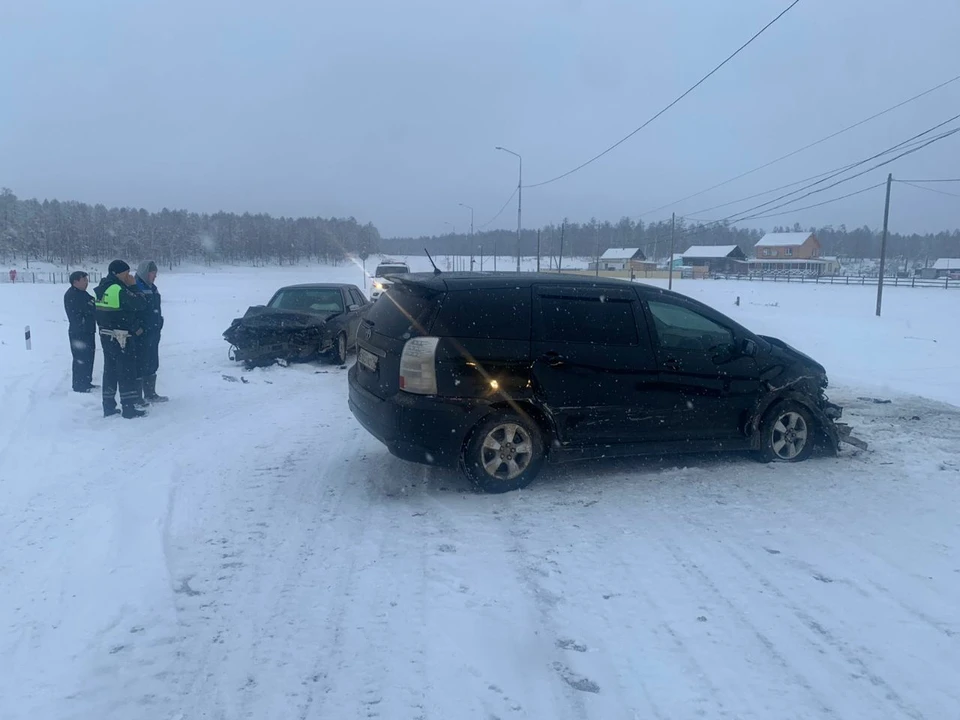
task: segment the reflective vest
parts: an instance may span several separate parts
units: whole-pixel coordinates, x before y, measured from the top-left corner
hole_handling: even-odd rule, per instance
[[[107,311],[118,311],[121,309],[120,304],[120,293],[123,288],[118,283],[110,286],[105,290],[102,298],[95,303],[96,309]]]

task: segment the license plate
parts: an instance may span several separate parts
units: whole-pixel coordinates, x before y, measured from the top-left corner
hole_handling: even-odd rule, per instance
[[[358,353],[358,363],[363,367],[372,372],[377,372],[378,357],[374,354],[362,348],[359,348]]]

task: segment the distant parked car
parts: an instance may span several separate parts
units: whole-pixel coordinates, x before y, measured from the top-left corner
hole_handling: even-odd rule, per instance
[[[375,301],[394,283],[387,276],[410,274],[409,266],[405,263],[399,262],[383,262],[377,266],[374,274],[371,295],[371,299]]]
[[[243,362],[249,367],[273,363],[277,360],[306,361],[322,356],[336,364],[345,364],[348,350],[355,346],[358,328],[362,315],[371,305],[356,285],[342,284],[307,284],[284,287],[278,290],[266,305],[250,307],[242,318],[236,318],[222,336],[232,345],[232,359]]]
[[[417,274],[400,277],[390,291],[391,302],[377,302],[360,324],[357,361],[349,372],[349,405],[356,418],[396,456],[410,461],[460,468],[481,488],[495,493],[523,487],[533,480],[545,460],[571,460],[629,455],[752,449],[767,461],[797,462],[810,456],[816,442],[835,452],[841,439],[859,444],[837,420],[843,410],[826,398],[827,377],[823,366],[778,339],[756,335],[715,310],[684,296],[647,285],[617,280],[540,274],[467,274]]]

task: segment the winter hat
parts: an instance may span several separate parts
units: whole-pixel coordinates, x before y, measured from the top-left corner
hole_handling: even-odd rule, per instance
[[[142,262],[138,265],[136,273],[137,277],[146,280],[147,276],[150,272],[158,272],[158,267],[155,261],[150,260]]]
[[[124,272],[128,272],[130,270],[130,266],[122,260],[117,259],[111,262],[108,267],[108,272],[112,274],[117,275]]]

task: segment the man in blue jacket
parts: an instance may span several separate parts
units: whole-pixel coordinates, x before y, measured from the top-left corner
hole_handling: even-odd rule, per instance
[[[64,307],[69,323],[68,335],[73,358],[72,373],[72,387],[74,392],[87,393],[97,386],[92,383],[92,377],[95,355],[95,337],[97,330],[95,315],[95,299],[87,291],[89,281],[88,274],[82,271],[76,271],[70,274],[70,286],[64,296]]]
[[[154,261],[144,261],[138,266],[136,274],[136,288],[143,296],[145,300],[142,315],[143,334],[137,341],[138,374],[142,401],[146,403],[167,402],[168,398],[156,392],[157,373],[159,366],[159,346],[164,320],[162,315],[161,296],[155,284],[158,268]]]

